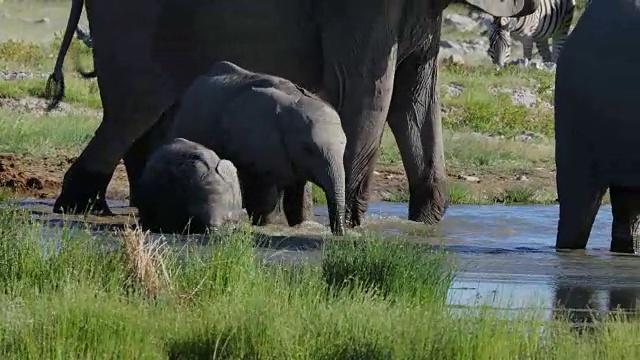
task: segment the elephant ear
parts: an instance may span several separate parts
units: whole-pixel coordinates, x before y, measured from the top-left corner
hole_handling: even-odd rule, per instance
[[[529,15],[536,11],[540,4],[540,0],[464,0],[469,4],[476,7],[489,14],[498,17],[517,17]]]
[[[233,163],[225,159],[223,159],[218,162],[218,164],[216,168],[216,172],[223,178],[226,183],[232,183],[236,181],[237,177],[237,170]]]

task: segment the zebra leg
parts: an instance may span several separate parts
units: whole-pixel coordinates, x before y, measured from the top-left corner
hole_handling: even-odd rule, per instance
[[[571,0],[571,3],[567,5],[566,13],[564,14],[562,23],[558,30],[551,36],[552,42],[552,48],[553,52],[552,56],[552,60],[554,63],[557,62],[558,57],[566,40],[569,35],[571,27],[576,11],[575,6],[575,2]],[[590,1],[588,0],[585,6],[586,7]]]
[[[524,40],[523,38],[522,42],[523,48],[523,53],[525,61],[525,66],[527,66],[529,62],[532,58],[533,48],[533,41],[529,39]]]
[[[542,39],[544,40],[540,40],[535,43],[538,51],[544,62],[551,62],[553,61],[551,52],[549,46],[549,40],[547,39]]]
[[[552,46],[553,53],[552,54],[552,60],[554,63],[556,62],[568,35],[568,33],[561,33],[553,36],[552,41],[553,41]]]

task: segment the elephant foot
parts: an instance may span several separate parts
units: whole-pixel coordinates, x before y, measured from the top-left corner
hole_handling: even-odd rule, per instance
[[[612,232],[612,236],[610,250],[611,252],[626,253],[637,253],[639,249],[638,247],[640,239],[640,188],[631,188],[610,186],[610,193],[613,217]]]
[[[76,160],[67,171],[64,177],[62,190],[54,205],[53,210],[54,213],[81,214],[87,213],[104,216],[111,216],[113,215],[106,201],[105,195],[107,187],[113,175],[91,172],[85,169]]]
[[[345,209],[345,223],[348,227],[353,228],[361,226],[363,221],[365,217],[365,213],[368,207],[368,203],[362,199],[354,199],[351,203],[347,203]]]
[[[447,180],[441,180],[430,184],[426,182],[415,187],[410,187],[410,196],[408,214],[409,221],[421,222],[427,225],[434,225],[441,221],[445,214],[450,204],[450,200],[447,193]]]

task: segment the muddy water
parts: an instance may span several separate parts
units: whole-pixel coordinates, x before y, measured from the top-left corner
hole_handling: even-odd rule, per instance
[[[611,227],[610,206],[603,206],[598,214],[587,249],[583,251],[558,252],[554,248],[558,209],[554,206],[475,206],[459,205],[450,207],[446,216],[436,228],[430,230],[422,225],[406,221],[407,204],[373,203],[370,207],[364,228],[390,235],[403,235],[415,241],[441,245],[449,251],[459,271],[448,295],[448,304],[458,307],[476,306],[482,304],[511,312],[518,309],[534,307],[547,309],[544,313],[547,318],[555,314],[552,309],[562,307],[574,309],[571,314],[577,321],[589,315],[586,309],[594,309],[602,314],[617,307],[634,312],[640,295],[640,261],[635,256],[610,254],[608,250]],[[299,229],[268,227],[263,231],[279,240],[277,249],[259,250],[262,256],[273,261],[320,261],[320,238],[329,232],[325,227],[308,225]],[[51,225],[59,224],[60,220],[50,214],[51,201],[23,201],[22,205],[30,208],[34,215],[48,220]],[[328,224],[326,207],[316,207],[316,221]],[[115,212],[126,213],[131,210],[120,203],[111,203]],[[88,221],[100,224],[99,217]]]

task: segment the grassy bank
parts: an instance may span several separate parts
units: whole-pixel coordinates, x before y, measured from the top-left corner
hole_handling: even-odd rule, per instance
[[[556,200],[552,134],[553,128],[551,101],[553,74],[537,69],[508,68],[498,72],[491,66],[471,67],[451,65],[442,67],[439,78],[443,108],[443,124],[445,128],[445,154],[450,184],[449,193],[453,204],[490,204],[499,203],[550,204]],[[8,141],[0,142],[0,152],[40,157],[53,154],[66,157],[77,156],[92,135],[100,120],[101,104],[96,80],[81,79],[74,71],[77,63],[85,69],[92,68],[91,51],[75,39],[65,61],[66,108],[48,115],[43,112],[46,76],[51,72],[60,40],[59,35],[52,44],[33,43],[15,40],[0,43],[0,69],[21,69],[36,74],[31,78],[0,82],[0,136]],[[390,201],[406,201],[409,195],[399,152],[391,131],[386,127],[372,191],[374,198]],[[525,91],[536,97],[535,103],[525,104],[514,102],[513,91]],[[317,202],[323,203],[325,198],[317,187],[314,193]],[[48,169],[48,173],[64,172],[64,168]],[[123,189],[127,185],[115,184]]]
[[[28,221],[25,214],[12,210],[0,210],[0,285],[4,290],[0,298],[0,313],[5,320],[0,325],[0,354],[3,359],[78,359],[82,358],[215,359],[541,359],[635,359],[639,350],[627,341],[640,334],[638,325],[617,320],[604,323],[588,336],[579,336],[566,322],[556,321],[544,324],[534,318],[533,313],[522,313],[507,321],[488,310],[454,312],[443,304],[452,274],[443,254],[396,241],[368,238],[357,243],[346,239],[325,241],[322,264],[289,266],[264,264],[256,257],[253,247],[255,239],[250,230],[242,229],[212,237],[213,246],[198,250],[193,247],[162,247],[151,242],[141,242],[145,237],[134,231],[123,232],[117,240],[121,246],[109,252],[96,251],[106,241],[81,233],[74,235],[67,231],[45,246],[40,227]]]

